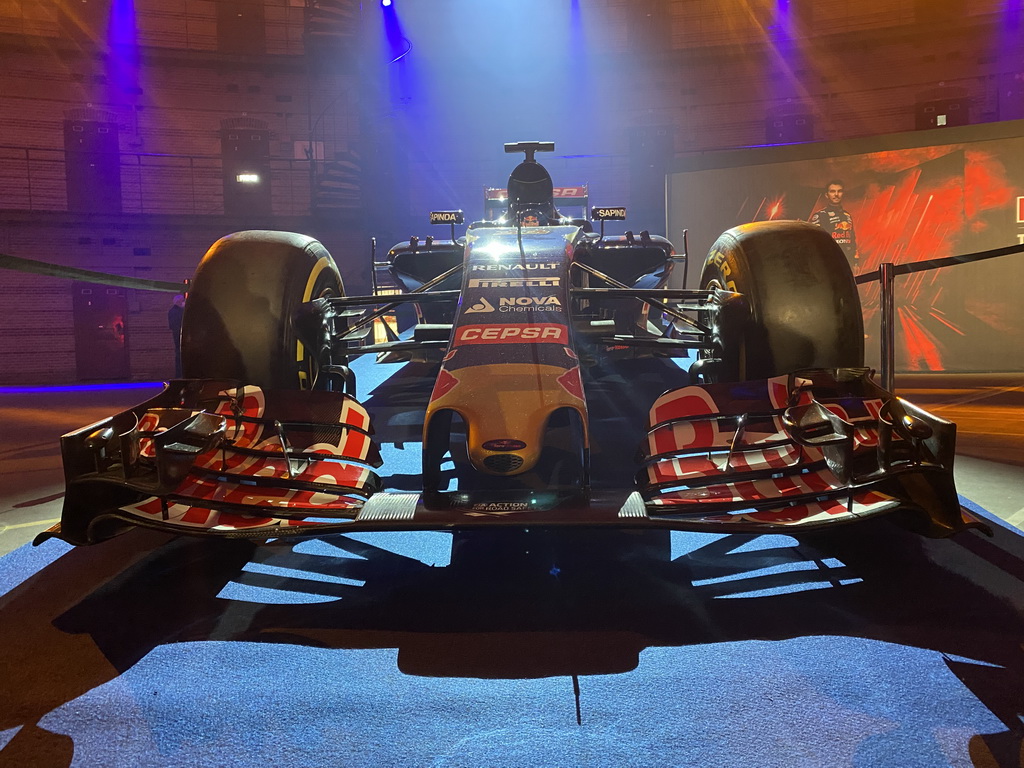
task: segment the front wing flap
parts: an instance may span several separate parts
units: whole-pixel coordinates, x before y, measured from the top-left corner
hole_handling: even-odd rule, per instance
[[[971,526],[984,527],[960,508],[952,477],[955,426],[891,395],[873,383],[866,368],[807,371],[766,380],[684,387],[663,393],[650,410],[647,436],[638,453],[637,487],[607,497],[539,492],[464,497],[451,492],[427,505],[419,493],[385,493],[373,468],[381,464],[366,410],[350,396],[334,392],[275,392],[229,382],[177,380],[151,401],[61,438],[68,488],[61,522],[36,540],[56,536],[75,544],[94,543],[135,525],[182,533],[259,538],[364,530],[445,529],[500,525],[650,527],[717,532],[816,530],[885,513],[897,513],[904,524],[928,536],[945,536]]]
[[[283,530],[310,525],[313,519],[351,520],[368,497],[380,489],[380,477],[373,471],[381,462],[366,410],[349,395],[331,392],[268,391],[227,381],[174,380],[154,399],[61,438],[67,488],[61,522],[36,541],[55,536],[76,544],[91,543],[111,536],[131,524],[182,532],[223,534]]]
[[[761,531],[772,528],[818,528],[900,510],[909,526],[931,536],[948,535],[976,523],[961,509],[952,476],[956,425],[928,413],[876,386],[866,369],[811,370],[761,381],[686,387],[666,392],[654,403],[649,416],[649,431],[639,457],[644,465],[636,480],[649,517],[673,522],[686,529]]]

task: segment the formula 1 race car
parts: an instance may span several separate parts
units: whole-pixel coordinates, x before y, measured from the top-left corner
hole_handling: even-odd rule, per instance
[[[977,524],[961,509],[952,479],[955,427],[880,388],[864,365],[864,330],[857,288],[843,253],[822,230],[802,222],[761,222],[730,229],[715,242],[703,266],[699,289],[672,287],[685,260],[667,239],[644,232],[605,237],[604,221],[625,219],[625,208],[594,207],[575,219],[560,212],[551,177],[534,154],[553,150],[552,143],[522,142],[504,147],[526,157],[512,172],[495,218],[469,224],[461,237],[462,211],[434,211],[430,221],[450,228],[450,239],[413,238],[392,248],[381,263],[398,291],[349,298],[335,262],[319,241],[293,233],[249,231],[226,236],[209,249],[192,280],[181,339],[184,374],[147,402],[62,438],[67,490],[61,522],[47,533],[75,544],[95,543],[136,525],[184,533],[260,538],[372,530],[598,526],[732,532],[811,531],[885,513],[927,536],[944,536]],[[394,484],[374,436],[375,413],[359,402],[358,366],[373,359],[417,369],[429,381],[420,398],[387,403],[422,423],[421,468]],[[412,307],[416,320],[400,331],[381,320]]]

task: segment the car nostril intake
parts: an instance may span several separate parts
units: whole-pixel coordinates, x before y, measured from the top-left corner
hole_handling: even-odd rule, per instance
[[[524,461],[522,457],[516,454],[505,453],[488,456],[483,461],[484,466],[489,470],[498,473],[507,474],[515,471],[521,467]]]

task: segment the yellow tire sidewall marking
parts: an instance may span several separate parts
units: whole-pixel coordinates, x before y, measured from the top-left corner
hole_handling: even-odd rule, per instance
[[[305,303],[312,300],[312,292],[319,276],[328,266],[328,257],[321,257],[313,267],[307,280],[303,293],[302,302]],[[301,341],[296,340],[296,362],[301,363],[305,356],[305,351],[304,346]],[[307,372],[301,369],[298,373],[300,388],[305,389],[309,386]]]

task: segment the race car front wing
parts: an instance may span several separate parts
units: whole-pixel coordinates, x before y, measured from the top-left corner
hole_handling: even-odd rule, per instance
[[[333,392],[267,391],[226,381],[175,380],[148,402],[62,437],[67,490],[61,522],[35,539],[37,543],[54,536],[75,544],[95,543],[136,525],[170,532],[259,539],[369,530],[450,529],[499,525],[649,527],[716,532],[812,531],[890,512],[925,536],[946,536],[968,527],[986,527],[960,507],[952,476],[956,426],[895,397],[873,383],[866,369],[812,370],[766,380],[689,386],[664,393],[652,406],[635,487],[618,492],[464,494],[456,491],[425,498],[421,493],[387,493],[374,469],[382,464],[366,410],[349,395]]]

